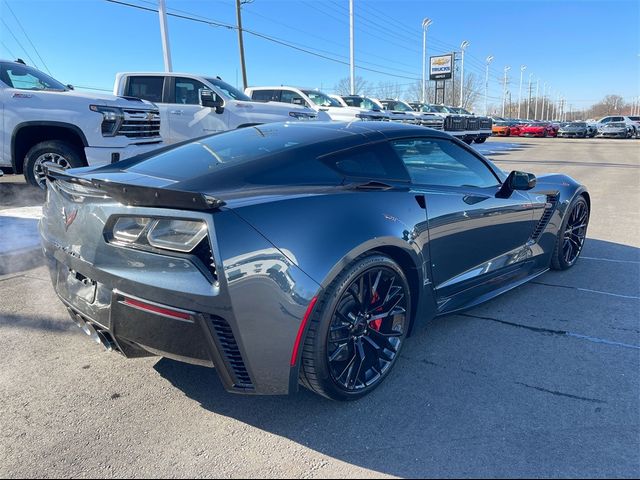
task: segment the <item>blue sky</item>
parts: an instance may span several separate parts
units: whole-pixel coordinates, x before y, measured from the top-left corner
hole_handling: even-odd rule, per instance
[[[529,75],[550,85],[553,100],[560,92],[576,107],[590,105],[609,93],[622,95],[627,101],[640,94],[640,0],[515,1],[489,0],[462,1],[452,0],[355,0],[355,65],[388,72],[391,76],[358,69],[356,73],[375,85],[382,82],[414,83],[421,75],[421,20],[427,16],[433,20],[427,36],[427,55],[450,52],[464,40],[471,42],[465,58],[465,74],[472,72],[484,80],[484,57],[493,54],[488,103],[500,103],[504,65],[510,65],[510,88],[516,100],[519,86],[519,65],[528,65],[524,75],[525,90]],[[42,59],[55,78],[74,85],[111,89],[116,71],[159,71],[164,69],[157,14],[100,0],[0,0],[0,58],[20,57],[44,70]],[[341,61],[349,62],[348,0],[256,0],[242,7],[244,27]],[[331,91],[338,80],[348,76],[350,67],[246,34],[245,45],[249,85],[292,84]],[[174,71],[215,74],[233,84],[241,83],[236,31],[169,16],[169,29]],[[235,0],[166,0],[168,11],[235,25]],[[122,0],[145,7],[157,9],[157,0]]]

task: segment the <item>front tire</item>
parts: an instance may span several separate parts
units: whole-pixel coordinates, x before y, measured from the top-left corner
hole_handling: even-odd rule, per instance
[[[45,163],[51,163],[62,169],[74,168],[84,166],[85,162],[81,154],[75,146],[65,141],[54,140],[41,142],[32,147],[28,152],[25,158],[24,167],[24,175],[29,184],[44,189],[46,188],[46,179],[44,167]]]
[[[477,138],[475,139],[475,143],[480,144],[485,142],[487,137],[480,137],[482,138]]]
[[[584,196],[580,195],[574,200],[567,210],[557,235],[556,243],[552,257],[551,267],[556,270],[565,270],[573,266],[579,258],[585,242],[590,213],[588,203]]]
[[[300,378],[302,384],[313,392],[334,400],[356,400],[366,395],[379,386],[388,375],[398,358],[409,327],[411,302],[409,285],[406,277],[400,266],[388,256],[376,253],[358,258],[343,270],[320,297],[312,315],[303,350]]]

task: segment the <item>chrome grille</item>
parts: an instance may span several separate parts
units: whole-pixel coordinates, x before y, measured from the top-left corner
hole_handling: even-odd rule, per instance
[[[123,111],[124,117],[122,122],[116,134],[125,136],[129,138],[154,138],[160,136],[160,116],[158,111],[138,110],[127,109]]]

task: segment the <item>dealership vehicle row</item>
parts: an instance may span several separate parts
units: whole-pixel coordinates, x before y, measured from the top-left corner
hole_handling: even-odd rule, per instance
[[[21,61],[0,61],[0,96],[5,107],[1,110],[3,128],[0,137],[0,167],[23,175],[33,185],[44,187],[44,165],[53,164],[60,168],[104,165],[145,153],[165,145],[223,131],[279,121],[393,121],[442,130],[467,143],[483,143],[490,135],[553,136],[575,136],[572,129],[559,132],[560,124],[504,119],[496,119],[472,114],[464,108],[353,95],[344,96],[328,95],[317,90],[286,86],[254,86],[242,92],[215,76],[157,72],[119,73],[115,78],[113,95],[80,93]],[[640,117],[612,117],[603,118],[597,125],[598,136],[627,138],[640,135]]]

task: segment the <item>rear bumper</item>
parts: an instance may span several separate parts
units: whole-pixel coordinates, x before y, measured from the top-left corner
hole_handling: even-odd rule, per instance
[[[130,358],[157,355],[189,363],[215,368],[226,390],[234,393],[280,395],[295,392],[298,387],[299,358],[291,365],[293,347],[305,310],[319,286],[243,222],[234,221],[235,215],[218,214],[228,238],[212,240],[217,276],[215,283],[203,275],[197,261],[183,255],[177,257],[114,246],[90,233],[87,218],[109,217],[108,208],[121,211],[117,205],[90,212],[91,207],[84,207],[69,230],[70,238],[77,237],[76,241],[57,240],[62,233],[55,227],[57,206],[52,192],[40,224],[41,240],[54,289],[77,323],[90,325],[85,330],[99,332],[115,350]],[[132,214],[157,215],[158,209],[132,208]],[[247,253],[247,245],[255,236],[254,249]],[[195,218],[198,214],[181,211],[181,216],[189,215]],[[245,253],[237,256],[237,249]],[[215,232],[212,222],[210,232]]]

